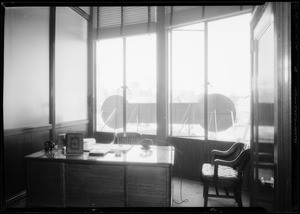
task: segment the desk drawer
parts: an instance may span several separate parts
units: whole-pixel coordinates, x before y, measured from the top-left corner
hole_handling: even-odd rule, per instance
[[[165,167],[143,166],[127,166],[126,177],[126,197],[127,203],[126,203],[128,207],[164,207],[169,206],[170,196],[169,177],[170,179],[169,173],[169,169]]]
[[[66,205],[70,207],[124,207],[124,166],[106,165],[78,164],[66,164],[66,186],[67,198]]]
[[[64,202],[63,173],[63,163],[52,162],[32,161],[27,161],[27,203],[28,207],[64,207]]]

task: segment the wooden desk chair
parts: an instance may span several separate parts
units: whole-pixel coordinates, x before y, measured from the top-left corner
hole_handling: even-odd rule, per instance
[[[115,134],[115,138],[114,143],[117,144],[126,144],[139,145],[140,143],[141,138],[142,140],[142,135],[140,133],[134,132],[120,132]]]
[[[212,150],[212,164],[206,163],[202,165],[202,174],[204,186],[203,191],[204,203],[204,207],[207,207],[207,203],[208,197],[227,198],[234,198],[238,204],[239,207],[242,207],[241,189],[242,185],[244,170],[247,163],[250,159],[250,148],[244,149],[245,144],[241,143],[236,143],[226,151]],[[216,194],[208,194],[210,185],[216,188]],[[226,192],[226,195],[220,195],[217,188],[224,188]],[[235,195],[229,195],[228,190],[232,189]]]

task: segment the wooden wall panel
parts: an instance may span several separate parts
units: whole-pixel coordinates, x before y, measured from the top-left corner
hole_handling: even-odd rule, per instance
[[[28,133],[14,135],[8,136],[4,136],[4,157],[5,187],[5,198],[7,199],[25,190],[25,165],[24,156],[37,151],[43,149],[44,142],[49,139],[49,130],[44,130],[44,131]]]
[[[26,167],[24,157],[27,155],[44,149],[44,142],[50,139],[50,134],[51,124],[50,126],[32,128],[27,130],[31,130],[29,131],[19,129],[17,130],[9,130],[5,131],[4,142],[4,158],[5,186],[5,197],[6,201],[22,192],[26,189],[26,184],[25,169]],[[55,133],[79,132],[83,133],[86,138],[87,132],[88,120],[83,120],[81,121],[76,121],[59,124],[58,125]],[[54,140],[56,143],[56,138]]]

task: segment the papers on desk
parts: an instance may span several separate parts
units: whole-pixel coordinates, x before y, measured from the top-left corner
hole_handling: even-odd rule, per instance
[[[84,138],[83,144],[84,150],[85,151],[90,151],[92,147],[96,144],[96,139],[94,138]]]
[[[107,144],[97,143],[93,145],[92,145],[89,150],[89,155],[95,156],[96,155],[100,155],[98,156],[104,155],[110,152],[120,152],[125,153],[130,150],[133,146],[131,145],[112,144]]]
[[[91,151],[90,149],[89,155],[94,156],[101,156],[106,154],[111,150],[107,149],[92,149]]]

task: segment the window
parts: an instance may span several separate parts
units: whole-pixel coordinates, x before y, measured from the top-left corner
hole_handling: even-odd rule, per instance
[[[249,122],[250,108],[250,13],[214,21],[209,21],[177,28],[172,28],[169,32],[169,68],[170,84],[169,103],[169,123],[170,127],[169,132],[169,136],[194,137],[201,139],[249,142],[250,138]]]
[[[100,40],[97,45],[97,131],[111,132],[130,131],[136,131],[145,134],[156,134],[156,34],[149,34],[129,37],[104,40]]]
[[[171,72],[169,76],[170,84],[169,82],[170,90],[170,112],[169,116],[170,122],[170,135],[175,136],[189,137],[190,136],[204,138],[204,130],[199,120],[204,120],[204,115],[203,113],[204,105],[198,104],[204,95],[204,23],[192,25],[179,28],[173,29],[169,35],[170,47],[170,54]]]

